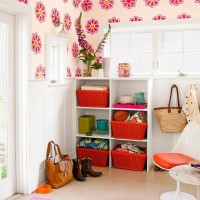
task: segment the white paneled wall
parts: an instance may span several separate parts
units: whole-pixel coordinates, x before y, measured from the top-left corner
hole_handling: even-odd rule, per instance
[[[200,92],[200,79],[198,78],[180,77],[175,76],[177,77],[169,78],[156,78],[154,81],[153,93],[152,98],[153,108],[167,106],[168,104],[171,86],[174,84],[178,85],[180,101],[181,106],[183,106],[184,100],[187,92],[191,84],[196,84],[197,87]],[[153,147],[153,153],[160,152],[162,151],[165,152],[172,150],[172,149],[176,143],[180,135],[180,133],[162,133],[160,129],[154,114],[153,112],[153,141],[152,139]],[[176,92],[174,91],[172,98],[173,98],[172,105],[175,106],[177,105],[176,100]]]
[[[74,84],[75,80],[73,79],[68,79],[66,85],[49,87],[48,85],[48,81],[29,81],[29,98],[28,135],[28,155],[29,163],[28,161],[29,177],[29,192],[34,191],[39,185],[45,181],[45,157],[47,144],[50,140],[54,140],[61,148],[62,152],[71,155],[71,157],[75,157],[75,152],[73,152],[75,148],[75,129],[74,131],[75,123],[75,111],[75,95]],[[179,90],[180,102],[182,107],[186,93],[192,83],[196,84],[197,88],[200,89],[200,79],[196,78],[181,77],[168,78],[164,78],[155,78],[153,81],[152,106],[153,107],[167,106],[169,101],[170,89],[173,84],[177,84]],[[155,117],[154,113],[152,113],[153,119],[152,155],[157,152],[167,152],[171,150],[176,143],[181,133],[162,133]],[[176,107],[176,97],[174,92],[172,105]]]
[[[73,129],[72,123],[73,92],[73,80],[68,80],[66,85],[61,85],[48,86],[49,81],[29,81],[29,112],[28,135],[29,162],[28,170],[29,168],[29,192],[34,191],[38,186],[46,180],[45,175],[45,162],[47,144],[51,140],[55,141],[60,147],[63,153],[72,155],[72,143],[73,139],[72,135]]]

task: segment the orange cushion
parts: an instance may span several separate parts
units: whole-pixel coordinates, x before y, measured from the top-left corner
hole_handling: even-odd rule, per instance
[[[153,156],[153,158],[155,163],[159,166],[166,169],[170,169],[175,166],[179,165],[188,164],[189,160],[190,161],[195,159],[192,159],[192,158],[182,154],[178,153],[158,153]]]

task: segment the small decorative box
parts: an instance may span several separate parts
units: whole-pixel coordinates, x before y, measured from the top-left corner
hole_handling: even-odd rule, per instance
[[[118,77],[130,77],[131,73],[131,68],[129,63],[119,63],[118,66]]]

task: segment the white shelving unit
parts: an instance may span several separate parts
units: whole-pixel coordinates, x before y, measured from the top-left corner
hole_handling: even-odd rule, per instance
[[[110,91],[109,102],[109,107],[105,108],[83,107],[78,106],[77,98],[75,105],[76,105],[75,112],[75,125],[76,123],[75,134],[76,137],[75,142],[77,143],[82,139],[87,137],[92,138],[101,138],[109,140],[109,167],[113,166],[111,154],[111,150],[118,144],[121,144],[130,141],[134,141],[137,145],[142,146],[147,148],[147,161],[146,170],[149,171],[152,165],[152,106],[152,97],[153,79],[148,77],[119,78],[101,78],[85,77],[75,78],[75,90],[81,88],[81,86],[86,84],[93,85],[105,85],[109,86]],[[109,132],[107,135],[94,134],[91,136],[87,136],[84,134],[78,134],[78,117],[84,115],[94,115],[98,119],[108,119],[110,123],[113,118],[113,115],[116,110],[128,110],[132,114],[138,111],[144,111],[147,115],[147,132],[146,137],[142,140],[135,140],[114,138],[112,134],[111,128],[109,123]],[[133,95],[138,92],[144,92],[146,101],[148,106],[144,109],[128,109],[114,108],[113,105],[119,102],[120,95]]]

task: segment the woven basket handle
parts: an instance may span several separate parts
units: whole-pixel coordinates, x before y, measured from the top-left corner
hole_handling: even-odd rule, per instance
[[[178,113],[181,113],[181,110],[179,98],[179,94],[177,86],[174,84],[173,84],[171,88],[170,96],[169,100],[168,109],[168,113],[172,112],[171,111],[171,105],[170,107],[171,102],[172,94],[174,87],[176,90],[177,95],[178,109]]]

